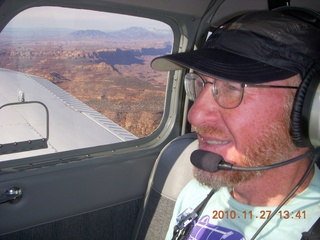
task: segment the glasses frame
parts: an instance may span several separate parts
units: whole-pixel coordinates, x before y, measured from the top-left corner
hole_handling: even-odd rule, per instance
[[[206,81],[200,74],[193,72],[186,74],[184,80],[185,86],[188,84],[186,84],[187,80],[186,79],[187,75],[192,74],[196,75],[197,76],[202,80],[203,86],[203,87],[199,94],[200,95],[204,88],[206,84],[212,84],[212,93],[214,98],[216,102],[221,108],[228,109],[233,109],[239,106],[241,103],[243,99],[244,93],[244,89],[247,88],[268,88],[287,89],[296,89],[300,88],[297,86],[293,86],[275,85],[253,84],[251,84],[241,83],[241,95],[239,101],[239,103],[235,106],[229,107],[221,106],[219,102],[216,97],[215,92],[216,88],[215,88],[217,80],[218,81],[223,81],[225,80],[216,79],[215,78],[213,82]],[[191,99],[190,93],[189,95],[187,90],[186,93],[190,101],[196,101],[197,97],[194,95]],[[187,87],[184,88],[188,89],[187,88]]]

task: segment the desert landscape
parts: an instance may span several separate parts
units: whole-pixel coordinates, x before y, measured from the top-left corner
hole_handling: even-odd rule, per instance
[[[167,31],[152,31],[142,28],[133,27],[115,32],[104,32],[97,30],[64,31],[57,29],[49,31],[40,31],[34,32],[11,29],[0,33],[0,67],[44,77],[91,107],[104,115],[138,137],[143,137],[149,135],[158,127],[163,113],[167,76],[167,72],[156,72],[150,68],[150,61],[156,56],[171,53],[172,35]]]

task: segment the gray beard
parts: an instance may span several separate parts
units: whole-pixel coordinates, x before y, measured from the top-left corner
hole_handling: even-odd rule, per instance
[[[264,166],[280,162],[289,159],[298,148],[293,144],[288,129],[288,123],[279,121],[274,124],[269,126],[260,136],[260,138],[254,141],[248,148],[243,156],[237,160],[238,165],[244,167],[253,167]],[[222,170],[213,173],[202,170],[195,167],[194,170],[194,177],[201,183],[213,189],[217,189],[221,187],[227,187],[232,188],[236,185],[247,181],[261,175],[262,171],[240,171],[232,170],[230,171]]]

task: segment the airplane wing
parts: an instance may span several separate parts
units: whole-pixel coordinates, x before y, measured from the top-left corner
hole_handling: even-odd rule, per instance
[[[80,101],[46,79],[32,75],[5,69],[0,69],[0,147],[0,161],[19,158],[20,155],[24,157],[29,156],[33,156],[70,150],[75,149],[102,145],[137,139],[137,137],[132,134],[92,108]],[[1,108],[4,104],[21,103],[7,106]],[[45,145],[41,140],[48,138]],[[37,103],[29,104],[24,103],[35,102]],[[46,115],[46,107],[49,111]]]

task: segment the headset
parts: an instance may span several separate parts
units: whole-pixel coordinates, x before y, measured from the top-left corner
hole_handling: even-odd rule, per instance
[[[302,81],[296,93],[293,104],[291,115],[291,122],[290,131],[294,144],[299,147],[316,147],[320,146],[320,63],[315,63],[313,67],[311,68]],[[319,13],[308,9],[296,7],[281,7],[272,10],[275,11],[280,11],[311,24],[319,28],[320,28],[320,15]]]

